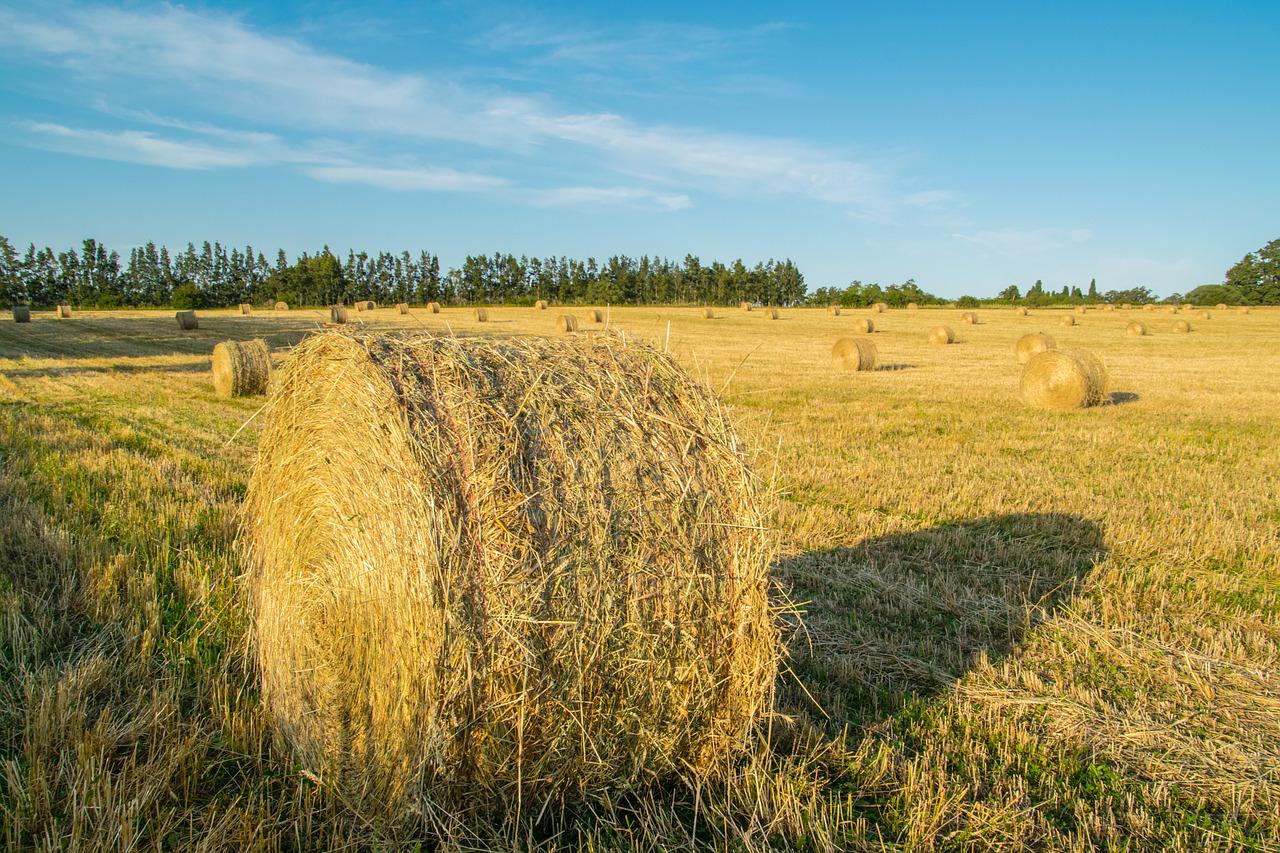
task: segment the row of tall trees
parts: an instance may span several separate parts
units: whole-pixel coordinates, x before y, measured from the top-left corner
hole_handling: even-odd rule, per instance
[[[283,250],[275,253],[273,262],[251,246],[229,248],[217,243],[191,244],[175,255],[153,243],[131,250],[127,260],[91,238],[79,248],[59,252],[31,245],[22,254],[0,235],[0,292],[4,301],[45,307],[60,303],[102,307],[149,306],[210,307],[278,301],[318,305],[369,299],[381,302],[516,303],[544,299],[555,301],[624,304],[690,303],[731,304],[746,301],[789,306],[805,299],[805,279],[792,260],[770,261],[749,267],[742,262],[704,264],[692,254],[679,262],[663,258],[614,256],[602,262],[561,257],[531,258],[500,253],[467,257],[460,267],[442,273],[438,256],[430,253],[348,253],[344,261],[327,248],[290,260]]]
[[[807,300],[808,304],[824,306],[837,305],[844,307],[864,307],[883,302],[892,307],[903,307],[913,302],[919,305],[936,304],[947,304],[947,300],[926,292],[918,286],[912,278],[901,284],[893,284],[883,287],[877,283],[866,283],[856,280],[843,289],[831,287],[818,288]]]

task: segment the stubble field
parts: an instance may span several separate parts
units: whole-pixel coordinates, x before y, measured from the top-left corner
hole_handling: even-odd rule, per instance
[[[771,490],[770,509],[783,546],[774,570],[780,593],[796,603],[776,717],[728,780],[694,792],[676,786],[512,826],[456,828],[424,840],[458,848],[719,849],[1280,849],[1280,311],[1089,312],[1061,327],[1062,311],[978,310],[978,325],[962,325],[959,310],[781,311],[781,318],[723,308],[709,321],[695,308],[613,308],[600,326],[576,309],[586,335],[607,327],[668,349],[723,397]],[[29,325],[0,320],[0,844],[47,849],[396,848],[413,839],[366,821],[273,743],[247,654],[235,524],[257,437],[258,398],[227,400],[214,396],[208,358],[217,340],[264,337],[279,357],[327,318],[327,311],[201,311],[199,331],[180,332],[169,312],[79,312],[69,321],[38,311]],[[1021,406],[1013,341],[1032,330],[1096,352],[1109,368],[1112,405],[1051,414]],[[486,324],[464,310],[353,313],[372,330],[555,335],[556,309],[492,308]],[[882,370],[834,373],[829,348],[870,316]],[[955,345],[929,345],[926,330],[944,322],[957,332]],[[1123,331],[1136,318],[1149,326],[1143,338]],[[1190,319],[1193,332],[1173,334],[1175,319]]]

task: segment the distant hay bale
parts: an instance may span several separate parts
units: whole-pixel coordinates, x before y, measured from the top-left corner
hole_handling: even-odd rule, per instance
[[[1250,308],[1247,306],[1242,306],[1237,310],[1242,314],[1246,315],[1250,313]]]
[[[594,323],[599,324],[604,322],[604,312],[600,309],[588,309],[588,316],[590,321]]]
[[[232,341],[219,342],[214,348],[212,358],[212,370],[214,389],[219,396],[226,397],[251,396],[266,393],[271,371],[270,350],[263,340],[257,339],[246,342]]]
[[[840,316],[841,312],[841,308],[838,306],[830,306],[826,309],[828,313],[833,316]]]
[[[339,305],[330,306],[330,323],[337,325],[346,324],[349,320],[349,311],[345,306]]]
[[[749,312],[753,310],[753,303],[744,301],[740,302],[739,306],[741,310]]]
[[[1022,374],[1020,385],[1022,399],[1029,406],[1040,409],[1074,409],[1101,405],[1106,399],[1107,373],[1100,360],[1091,353],[1081,350],[1051,350],[1035,354],[1027,361]]]
[[[400,315],[407,315],[411,312],[408,303],[397,303],[396,309]]]
[[[361,301],[355,301],[354,306],[358,312],[371,311],[376,309],[376,303],[371,300],[365,300]]]
[[[1224,311],[1228,308],[1227,304],[1223,303],[1216,304],[1216,309],[1220,311]]]
[[[1056,349],[1056,341],[1049,335],[1037,332],[1023,335],[1016,340],[1014,347],[1015,355],[1019,363],[1024,364],[1032,357],[1038,353]]]
[[[860,318],[855,321],[854,326],[855,330],[864,333],[869,334],[874,332],[875,328],[874,322],[868,318]]]
[[[546,310],[548,306],[547,301],[540,299],[535,301],[534,306],[535,310]]]
[[[909,310],[918,310],[919,307],[917,303],[913,302],[909,302],[905,307]]]
[[[1121,303],[1120,308],[1123,310],[1130,310],[1132,306],[1130,303],[1124,302],[1126,303]]]
[[[1189,311],[1193,310],[1195,306],[1190,303],[1183,303],[1181,307],[1183,311]]]
[[[239,313],[242,315],[247,315],[251,314],[253,306],[249,303],[242,303],[238,305]]]
[[[766,311],[766,317],[771,320],[778,320],[780,315],[778,309],[775,307],[769,307],[765,309]]]
[[[13,321],[16,323],[31,323],[31,315],[29,306],[25,305],[13,305],[12,310]]]
[[[1156,310],[1156,306],[1152,303],[1146,303],[1142,305],[1142,310],[1149,312]]]
[[[715,314],[714,309],[710,307],[705,307],[702,312],[704,319],[715,319]]]
[[[287,302],[281,301],[277,301],[274,305],[274,311],[285,311],[289,310],[289,306]]]
[[[1169,313],[1178,313],[1178,308],[1173,305],[1168,305],[1165,310]]]
[[[1101,306],[1101,308],[1106,311],[1112,311],[1116,310],[1116,306],[1114,304],[1106,303]]]
[[[1027,316],[1028,312],[1026,308],[1022,306],[1018,306],[1013,309],[1016,316]]]
[[[429,302],[426,307],[428,312],[434,314],[439,314],[441,311],[441,305],[437,302]]]
[[[1193,330],[1189,322],[1185,320],[1178,320],[1173,325],[1173,331],[1176,333],[1187,333]]]
[[[1066,326],[1072,326],[1076,325],[1076,320],[1075,316],[1071,314],[1068,314],[1061,317],[1059,321],[1059,325]]]
[[[847,338],[838,339],[832,349],[832,358],[833,366],[843,371],[871,371],[875,369],[877,360],[877,351],[875,345],[868,338]]]
[[[509,813],[580,799],[613,801],[619,792],[687,774],[702,778],[733,764],[769,711],[781,653],[777,611],[768,598],[775,539],[739,441],[714,396],[665,354],[611,335],[509,339],[334,334],[315,334],[297,345],[273,386],[246,495],[240,547],[246,569],[252,653],[265,714],[306,774],[322,778],[351,809],[380,819],[471,811]]]
[[[961,314],[960,319],[963,324],[972,325],[978,324],[979,320],[978,316],[975,312],[967,311]]]
[[[199,328],[198,319],[194,311],[180,311],[176,312],[175,317],[178,327],[182,330],[195,330]]]
[[[562,333],[570,333],[579,331],[579,324],[576,315],[561,315],[557,317],[556,323],[558,330]]]
[[[943,325],[932,327],[928,333],[928,339],[930,343],[942,345],[953,343],[955,339],[954,332],[950,327]]]
[[[1087,313],[1087,306],[1078,306],[1074,309],[1076,314],[1083,314]]]
[[[1201,319],[1208,320],[1212,317],[1211,313],[1207,311],[1201,312]]]
[[[1144,323],[1137,321],[1132,321],[1126,325],[1126,332],[1131,335],[1138,336],[1143,336],[1147,334],[1147,330]]]
[[[66,304],[59,304],[56,308],[56,315],[57,319],[68,319],[72,318],[72,309],[70,305]]]
[[[486,308],[474,308],[474,317],[477,322],[488,322],[489,318],[488,312]]]
[[[876,303],[870,306],[870,310],[874,313],[882,313],[886,311],[888,307],[886,303],[880,302],[882,303]]]

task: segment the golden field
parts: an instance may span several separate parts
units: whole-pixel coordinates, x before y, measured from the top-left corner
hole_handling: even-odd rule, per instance
[[[459,849],[1213,849],[1280,849],[1280,309],[1086,313],[1061,327],[1062,310],[980,309],[974,326],[953,309],[827,312],[784,308],[775,322],[760,310],[677,308],[610,308],[605,324],[589,323],[586,309],[493,307],[483,324],[467,309],[352,312],[353,327],[448,334],[555,335],[557,315],[575,313],[585,335],[607,327],[668,349],[723,397],[766,482],[782,549],[773,569],[780,593],[796,604],[775,718],[726,781],[694,791],[675,786],[511,826],[448,826],[411,839],[366,821],[273,742],[249,661],[235,536],[263,399],[215,397],[208,365],[216,341],[263,337],[278,357],[328,318],[328,311],[200,311],[200,330],[180,332],[170,311],[77,312],[71,321],[38,311],[29,325],[0,318],[0,844],[39,849],[397,849],[415,841]],[[1013,341],[1033,330],[1096,353],[1106,362],[1114,404],[1080,411],[1038,412],[1021,406]],[[830,346],[869,316],[882,369],[861,374],[832,371]],[[927,330],[944,322],[956,332],[954,345],[930,345]],[[1132,319],[1147,323],[1147,337],[1124,333]],[[1175,320],[1190,319],[1191,333],[1173,334]]]

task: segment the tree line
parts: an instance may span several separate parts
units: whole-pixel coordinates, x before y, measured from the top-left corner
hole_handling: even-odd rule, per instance
[[[270,260],[261,251],[206,242],[174,254],[152,242],[131,250],[126,258],[89,238],[77,249],[61,251],[29,245],[24,254],[16,251],[8,239],[0,235],[0,290],[6,303],[47,307],[62,303],[101,308],[174,306],[179,308],[224,307],[246,302],[321,305],[367,300],[387,303],[436,301],[448,304],[520,303],[543,299],[565,303],[620,304],[734,304],[745,301],[779,305],[795,305],[806,298],[804,276],[791,260],[772,260],[749,267],[742,262],[704,264],[692,254],[679,262],[659,257],[615,255],[601,262],[560,257],[532,258],[501,253],[466,257],[461,266],[442,272],[439,256],[425,251],[371,254],[351,251],[342,260],[326,246],[316,254],[304,253],[291,260],[282,249]]]

